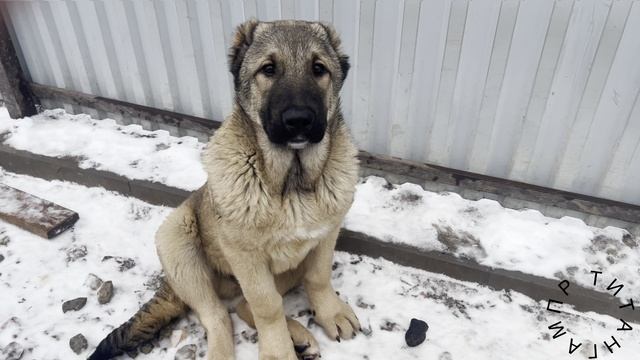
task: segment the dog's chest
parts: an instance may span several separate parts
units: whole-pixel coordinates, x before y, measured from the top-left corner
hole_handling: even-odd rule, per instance
[[[273,244],[269,252],[270,264],[271,271],[275,274],[278,274],[298,267],[308,255],[318,244],[321,240],[317,238],[312,239],[300,240],[281,241]]]
[[[339,227],[339,220],[334,216],[320,212],[315,212],[311,209],[318,207],[312,207],[307,201],[306,206],[302,207],[298,204],[292,204],[293,208],[286,209],[279,214],[283,217],[283,226],[274,232],[270,248],[271,267],[274,273],[280,273],[288,270],[297,267],[316,246],[322,241],[326,241],[335,229]]]

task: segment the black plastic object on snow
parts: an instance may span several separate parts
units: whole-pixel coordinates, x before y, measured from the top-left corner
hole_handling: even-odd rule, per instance
[[[427,323],[421,320],[413,318],[410,323],[409,329],[405,332],[405,341],[409,347],[414,347],[419,345],[425,341],[426,337],[426,333],[429,327]]]

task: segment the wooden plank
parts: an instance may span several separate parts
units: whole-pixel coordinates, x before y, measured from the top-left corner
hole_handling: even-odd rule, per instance
[[[78,213],[43,199],[0,183],[0,219],[40,236],[50,239],[58,235],[71,227],[79,218]]]
[[[0,13],[0,93],[4,103],[9,113],[12,118],[21,118],[32,115],[37,113],[35,105],[36,100],[31,91],[22,71],[16,51],[11,39],[4,17]]]

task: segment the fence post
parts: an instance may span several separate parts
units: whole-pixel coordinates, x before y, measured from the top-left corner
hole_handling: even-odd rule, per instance
[[[31,90],[29,84],[24,77],[22,70],[3,15],[0,12],[0,93],[7,109],[11,117],[15,119],[33,115],[37,113],[36,106],[36,99]]]

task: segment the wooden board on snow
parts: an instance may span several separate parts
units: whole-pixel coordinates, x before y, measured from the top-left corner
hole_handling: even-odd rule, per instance
[[[0,183],[0,219],[38,235],[48,239],[53,238],[71,227],[79,218],[78,213],[43,199]]]

